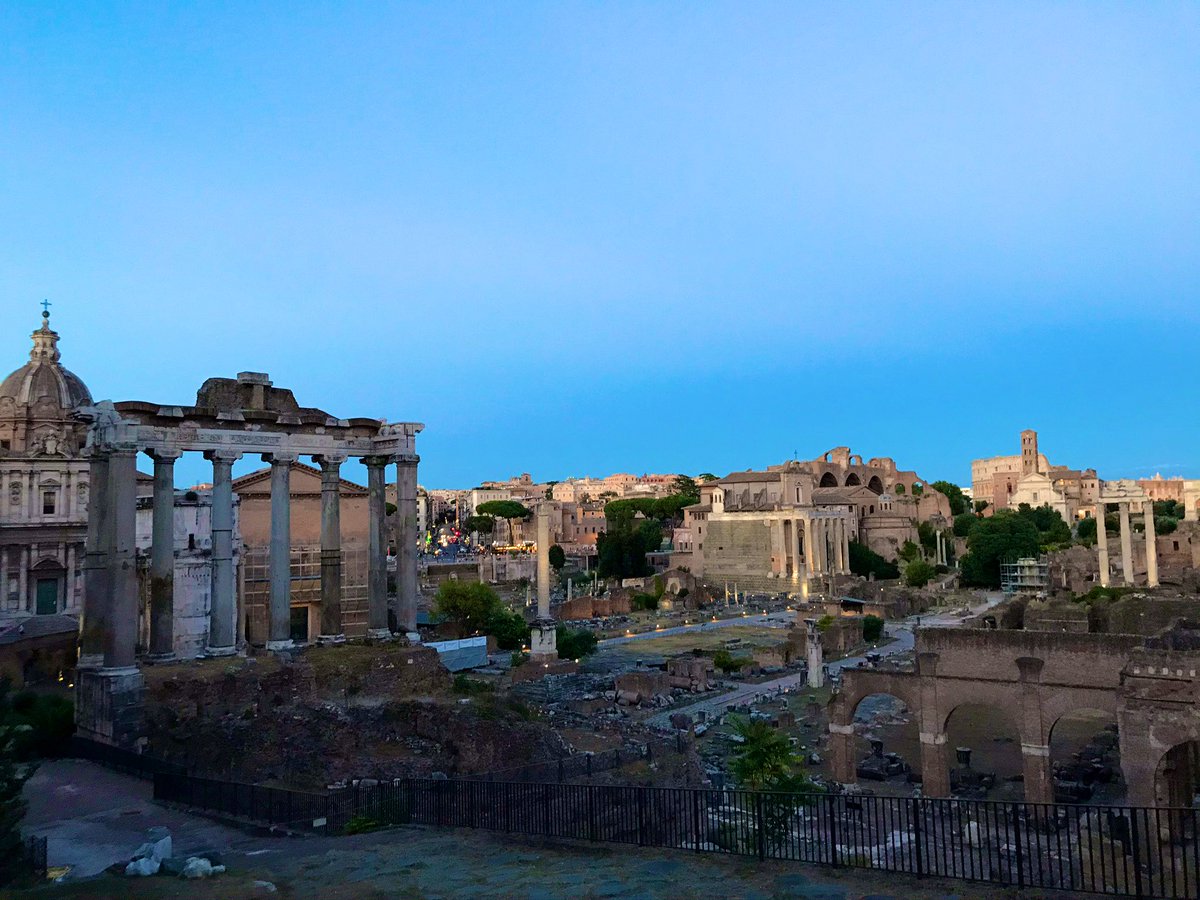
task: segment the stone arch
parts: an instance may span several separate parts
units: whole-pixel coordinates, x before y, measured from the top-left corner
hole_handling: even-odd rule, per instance
[[[1052,787],[1056,802],[1100,802],[1112,804],[1122,802],[1127,787],[1121,763],[1116,714],[1112,709],[1082,705],[1066,711],[1055,719],[1047,730],[1047,742]]]
[[[850,472],[846,477],[845,482],[845,486],[861,486],[861,480],[856,472]]]
[[[867,484],[868,489],[872,491],[876,494],[882,494],[884,490],[883,481],[876,475],[872,475]]]
[[[1154,787],[1155,801],[1158,806],[1170,808],[1195,808],[1199,802],[1196,797],[1200,794],[1200,741],[1194,738],[1176,744],[1164,752],[1156,765],[1154,773]]]
[[[994,784],[986,799],[1025,800],[1025,785],[1015,777],[1024,775],[1023,738],[1019,702],[1007,700],[997,692],[985,691],[976,696],[966,697],[949,709],[943,721],[943,733],[946,738],[946,763],[950,773],[949,781],[952,794],[980,799],[979,795],[970,793],[984,777],[994,777]],[[970,749],[969,768],[961,765],[958,758],[959,748]]]
[[[826,471],[821,477],[819,484],[819,487],[839,487],[837,477],[831,472]]]

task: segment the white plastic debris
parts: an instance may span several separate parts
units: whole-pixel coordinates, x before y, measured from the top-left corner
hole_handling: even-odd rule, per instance
[[[193,857],[188,859],[181,873],[181,877],[189,879],[193,879],[209,877],[214,874],[214,868],[206,859],[199,857]]]
[[[160,867],[159,861],[149,857],[142,857],[132,861],[125,867],[125,876],[151,876],[156,874]]]

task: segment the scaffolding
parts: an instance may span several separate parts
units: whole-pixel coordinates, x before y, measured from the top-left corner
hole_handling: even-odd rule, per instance
[[[1010,594],[1027,591],[1038,592],[1046,591],[1049,586],[1048,564],[1045,558],[1022,557],[1014,562],[1005,562],[1001,564],[1001,588],[1004,593]]]

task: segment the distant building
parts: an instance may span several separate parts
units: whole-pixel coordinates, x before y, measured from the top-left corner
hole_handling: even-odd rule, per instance
[[[1015,455],[979,459],[972,462],[972,493],[975,501],[986,501],[989,505],[986,516],[999,509],[1014,508],[1024,503],[1034,507],[1046,505],[1057,510],[1068,523],[1086,516],[1097,501],[1101,485],[1095,469],[1078,470],[1050,464],[1045,456],[1039,452],[1037,432],[1028,428],[1020,434],[1021,453]]]
[[[724,581],[758,589],[787,589],[779,580],[793,584],[805,581],[808,577],[849,572],[849,543],[856,540],[891,560],[905,541],[917,541],[916,521],[946,523],[949,519],[949,501],[943,494],[925,488],[924,482],[915,472],[899,470],[891,458],[864,459],[841,446],[811,461],[793,461],[761,471],[735,472],[719,480],[701,484],[701,502],[685,509],[683,527],[673,534],[672,566],[684,566],[711,583]]]
[[[82,608],[84,549],[87,520],[89,463],[81,454],[87,429],[71,416],[76,407],[93,403],[85,383],[59,363],[58,334],[50,329],[48,312],[43,315],[42,327],[32,334],[33,346],[27,363],[0,382],[0,622],[35,615],[78,614]]]

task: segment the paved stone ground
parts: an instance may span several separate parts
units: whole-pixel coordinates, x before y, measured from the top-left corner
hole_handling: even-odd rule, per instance
[[[232,900],[273,897],[302,900],[372,900],[395,897],[416,900],[450,900],[454,898],[526,898],[530,900],[625,898],[684,900],[804,898],[812,900],[946,900],[952,898],[992,900],[1016,895],[1009,890],[959,882],[931,881],[860,870],[833,870],[796,864],[609,845],[565,843],[471,830],[450,831],[413,827],[342,838],[307,837],[283,838],[252,834],[152,802],[149,784],[79,760],[47,763],[25,787],[30,806],[24,829],[48,837],[51,866],[72,865],[72,878],[65,883],[0,894],[0,900],[12,896],[70,899],[150,900],[173,897]],[[166,878],[128,879],[94,874],[123,859],[143,841],[146,827],[163,824],[172,830],[177,856],[204,849],[222,850],[230,872],[203,884]],[[271,882],[275,892],[255,882]]]

